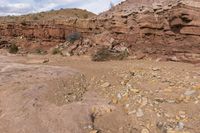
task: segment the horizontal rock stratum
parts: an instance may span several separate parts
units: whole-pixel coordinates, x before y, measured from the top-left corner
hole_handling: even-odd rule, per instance
[[[83,37],[82,39],[72,44],[67,45],[64,49],[70,53],[81,55],[82,54],[91,54],[100,46],[105,46],[115,50],[119,50],[125,47],[128,49],[130,55],[134,56],[137,58],[150,58],[164,60],[183,61],[185,62],[200,63],[200,2],[197,0],[134,0],[127,0],[113,8],[96,16],[94,15],[85,19],[84,18],[70,17],[69,19],[61,20],[58,19],[46,21],[22,21],[17,23],[13,22],[2,22],[0,29],[1,38],[14,38],[15,42],[22,47],[30,51],[38,48],[47,50],[57,45],[66,41],[66,37],[72,33],[79,32]]]

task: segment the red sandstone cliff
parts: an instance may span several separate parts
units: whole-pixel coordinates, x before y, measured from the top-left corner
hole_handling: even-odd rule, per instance
[[[110,10],[99,15],[91,17],[87,19],[81,18],[71,18],[63,20],[51,20],[47,22],[36,21],[15,23],[2,22],[0,28],[0,35],[4,38],[16,38],[15,41],[21,46],[27,49],[34,48],[38,48],[38,47],[47,49],[53,46],[57,45],[66,41],[66,36],[67,36],[74,32],[78,32],[82,34],[83,38],[80,40],[72,44],[64,43],[64,49],[75,54],[84,54],[91,53],[96,47],[104,45],[112,49],[119,50],[128,49],[129,53],[137,58],[149,58],[169,60],[191,62],[196,63],[200,62],[200,2],[197,0],[187,1],[189,0],[128,0],[123,2]]]

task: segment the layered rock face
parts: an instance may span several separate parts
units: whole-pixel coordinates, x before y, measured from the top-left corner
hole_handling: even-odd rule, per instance
[[[109,30],[111,35],[124,44],[129,50],[131,54],[138,56],[138,58],[146,56],[156,58],[161,58],[169,60],[196,62],[199,62],[200,56],[200,7],[198,1],[166,1],[162,1],[156,0],[152,1],[146,0],[141,1],[133,0],[128,0],[108,11],[100,15],[101,18],[108,18],[104,27]]]
[[[110,10],[99,15],[88,19],[70,19],[63,21],[48,23],[46,25],[42,24],[23,24],[18,25],[14,24],[8,24],[1,26],[1,30],[0,34],[3,36],[21,36],[38,40],[42,46],[53,46],[66,41],[66,36],[74,32],[80,32],[84,38],[72,44],[67,45],[66,49],[75,54],[85,54],[93,52],[96,47],[104,45],[112,49],[120,51],[126,48],[130,54],[137,58],[149,58],[190,62],[196,63],[200,62],[200,2],[197,0],[187,1],[189,0],[128,0],[123,2]],[[81,50],[84,49],[84,52]]]
[[[54,11],[44,12],[36,14],[33,14],[16,17],[0,17],[0,34],[1,38],[5,43],[5,40],[10,42],[10,39],[12,44],[13,42],[25,49],[30,51],[34,49],[44,49],[46,50],[62,42],[65,42],[67,34],[68,35],[69,34],[77,31],[75,24],[77,19],[81,20],[84,19],[84,20],[93,16],[95,16],[96,15],[92,13],[85,10],[77,9],[60,9],[62,10]],[[72,22],[68,24],[68,21]],[[67,24],[66,23],[67,20]]]

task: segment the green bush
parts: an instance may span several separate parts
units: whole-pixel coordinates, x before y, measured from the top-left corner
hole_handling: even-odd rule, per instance
[[[35,17],[34,15],[33,20],[39,20],[39,19],[36,15]]]
[[[11,44],[13,45],[10,45],[8,49],[9,49],[9,53],[16,54],[19,50],[19,49],[15,44]]]
[[[74,32],[70,34],[66,37],[66,40],[72,43],[73,43],[77,40],[81,39],[82,35],[81,37],[81,33],[77,32]]]
[[[96,53],[92,55],[92,61],[101,61],[116,60],[122,60],[128,57],[129,53],[128,55],[128,51],[124,50],[126,51],[113,51],[107,48],[103,48],[99,49]]]
[[[53,56],[54,55],[62,53],[61,52],[58,48],[54,48],[52,51]]]
[[[34,53],[39,54],[47,54],[47,51],[46,51],[42,49],[38,49],[40,48],[36,49]]]
[[[21,23],[22,26],[26,26],[27,25],[26,20],[22,20]]]
[[[35,53],[40,54],[42,53],[42,50],[41,49],[37,49],[36,48]]]

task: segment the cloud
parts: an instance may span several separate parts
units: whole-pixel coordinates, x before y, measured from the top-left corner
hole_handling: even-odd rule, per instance
[[[105,10],[108,10],[109,8],[109,4],[111,4],[107,1],[109,0],[95,0],[95,1],[85,4],[82,5],[78,8],[84,9],[88,9],[90,11],[97,13],[101,12]]]
[[[95,13],[99,13],[108,9],[109,7],[109,3],[112,1],[110,0],[1,0],[0,3],[0,14],[1,16],[10,15],[19,15],[23,14],[32,13],[50,10],[52,9],[69,8],[77,8],[86,9],[90,11]],[[111,0],[116,4],[118,3],[123,0]]]
[[[26,3],[20,3],[10,4],[11,3],[4,5],[0,5],[0,14],[3,15],[15,15],[22,14],[28,12],[33,12],[34,10],[32,6],[30,4]]]

